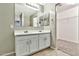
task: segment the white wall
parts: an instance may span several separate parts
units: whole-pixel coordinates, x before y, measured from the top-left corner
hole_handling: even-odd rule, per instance
[[[0,3],[0,55],[7,53],[14,52],[14,41],[13,28],[12,30],[10,26],[13,25],[14,25],[14,4],[4,3]]]
[[[57,13],[57,39],[61,39],[69,41],[78,43],[79,42],[78,39],[78,9],[79,11],[78,6],[76,6],[70,9],[65,10],[62,12]]]
[[[46,3],[44,6],[44,12],[55,11],[55,3]]]
[[[49,28],[50,26],[51,36],[51,48],[56,48],[56,25],[55,12],[55,4],[53,3],[46,3],[44,6],[44,12],[51,12],[50,19],[50,25]],[[46,28],[44,27],[44,29],[48,29]]]

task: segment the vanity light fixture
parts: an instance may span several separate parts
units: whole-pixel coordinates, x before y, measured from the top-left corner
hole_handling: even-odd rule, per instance
[[[34,10],[35,10],[39,11],[40,9],[38,4],[32,3],[26,3],[25,5],[30,8]]]

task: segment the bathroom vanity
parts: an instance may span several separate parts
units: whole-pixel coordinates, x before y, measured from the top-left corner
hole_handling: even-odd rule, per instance
[[[14,35],[15,33],[15,51],[17,56],[31,55],[32,54],[43,49],[50,47],[50,31],[48,30],[36,31],[38,30],[34,31],[28,31],[18,30],[20,31],[15,31]]]
[[[54,49],[56,44],[55,43],[56,39],[55,41],[55,23],[54,19],[55,13],[51,11],[48,12],[44,11],[46,12],[42,12],[41,7],[38,3],[38,6],[41,8],[38,8],[38,9],[31,6],[32,5],[24,4],[17,4],[16,2],[15,7],[15,24],[14,22],[15,25],[14,30],[15,28],[14,32],[15,38],[15,51],[16,55],[22,56],[23,54],[23,56],[26,55],[30,55],[43,49],[47,48],[51,46],[51,48],[53,48]],[[50,39],[50,29],[51,31],[51,38],[53,39]],[[29,6],[32,8],[27,7]],[[51,45],[50,43],[51,40]],[[27,30],[24,30],[25,29]]]

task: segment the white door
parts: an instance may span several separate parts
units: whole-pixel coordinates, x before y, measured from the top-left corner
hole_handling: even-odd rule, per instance
[[[30,39],[30,52],[32,53],[37,51],[38,49],[38,35],[32,35]]]

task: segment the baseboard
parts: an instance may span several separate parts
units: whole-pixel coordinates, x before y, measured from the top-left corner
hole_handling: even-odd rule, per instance
[[[68,42],[73,42],[71,43],[79,44],[79,42],[72,41],[68,40],[61,39],[57,39],[57,41],[60,40]]]
[[[11,53],[6,53],[0,56],[15,56],[15,52],[9,52]]]

